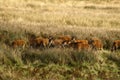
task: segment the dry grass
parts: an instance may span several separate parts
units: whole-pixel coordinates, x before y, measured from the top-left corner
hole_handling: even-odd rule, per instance
[[[103,36],[104,35],[110,35],[105,33],[112,31],[119,31],[120,20],[120,16],[119,11],[120,13],[120,7],[119,5],[115,3],[103,4],[102,3],[98,4],[94,3],[94,0],[92,1],[65,1],[63,2],[59,0],[56,1],[60,3],[51,3],[55,0],[48,1],[36,0],[35,1],[31,0],[30,1],[26,0],[19,0],[17,1],[13,0],[9,0],[11,1],[5,0],[6,1],[1,0],[0,5],[1,5],[0,10],[1,10],[0,14],[0,18],[1,28],[4,29],[11,30],[11,26],[12,28],[12,30],[15,31],[20,30],[17,28],[20,28],[22,30],[27,30],[33,32],[37,34],[43,33],[50,34],[64,34],[77,35],[75,36],[82,38],[80,37],[84,35],[86,36],[90,34],[94,35],[95,37],[99,35]]]

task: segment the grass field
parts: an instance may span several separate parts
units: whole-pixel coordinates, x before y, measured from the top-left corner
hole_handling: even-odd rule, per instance
[[[6,37],[0,37],[0,80],[120,80],[120,51],[112,52],[110,50],[113,41],[120,38],[120,0],[0,0],[0,35],[6,35]],[[89,39],[92,37],[96,37],[102,40],[104,46],[104,50],[98,51],[79,51],[68,49],[61,49],[57,48],[40,50],[36,49],[22,49],[20,48],[14,49],[10,47],[6,44],[10,44],[14,39],[23,39],[27,41],[26,32],[34,34],[38,36],[51,35],[51,36],[64,35],[68,35],[75,36],[79,39]]]

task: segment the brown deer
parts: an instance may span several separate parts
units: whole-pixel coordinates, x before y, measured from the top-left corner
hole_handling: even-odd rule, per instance
[[[111,50],[112,51],[116,51],[119,47],[120,49],[120,40],[115,40],[113,43]]]
[[[19,47],[23,47],[23,49],[26,45],[26,41],[24,40],[19,39],[12,41],[12,47],[14,48]]]
[[[78,50],[88,50],[90,47],[87,40],[76,40],[74,41],[73,41],[69,43],[69,47],[71,47]]]
[[[99,50],[103,49],[103,45],[101,40],[97,38],[92,38],[89,42],[89,43],[92,47],[92,49]]]

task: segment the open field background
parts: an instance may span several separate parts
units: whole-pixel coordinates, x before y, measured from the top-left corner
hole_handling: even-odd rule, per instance
[[[3,80],[119,80],[120,78],[120,53],[119,51],[112,53],[110,50],[113,41],[120,38],[120,1],[118,0],[0,0],[0,34],[3,35],[3,34],[7,35],[7,39],[9,43],[15,39],[23,39],[27,40],[26,34],[25,33],[26,31],[30,33],[34,34],[38,36],[50,35],[54,36],[59,35],[68,35],[75,36],[79,39],[88,39],[92,37],[97,37],[101,39],[104,45],[104,50],[100,51],[94,51],[86,52],[78,51],[67,49],[56,49],[58,48],[52,49],[39,50],[35,49],[19,49],[15,50],[10,47],[6,44],[5,45],[6,41],[4,38],[0,38],[0,79]]]

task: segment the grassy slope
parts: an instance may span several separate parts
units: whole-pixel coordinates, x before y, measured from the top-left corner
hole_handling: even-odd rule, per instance
[[[65,1],[59,0],[0,0],[0,34],[3,34],[7,29],[7,35],[11,41],[9,41],[10,43],[13,39],[20,38],[27,39],[25,33],[25,31],[36,34],[37,35],[41,35],[48,34],[46,35],[65,34],[74,35],[79,38],[82,39],[93,37],[97,37],[103,40],[104,46],[107,49],[109,49],[113,40],[118,39],[120,39],[120,3],[118,0],[84,0],[86,1],[80,0],[68,0],[63,0]],[[34,80],[45,79],[45,80],[49,79],[54,80],[52,79],[59,80],[74,79],[74,78],[79,80],[81,79],[94,80],[98,79],[99,80],[118,80],[120,75],[120,67],[119,63],[120,58],[119,51],[115,53],[114,54],[106,50],[95,52],[86,52],[91,54],[90,55],[83,52],[77,52],[73,50],[66,49],[61,51],[60,49],[53,49],[40,51],[40,50],[33,49],[33,50],[28,49],[20,50],[22,49],[15,50],[11,50],[5,43],[4,45],[4,40],[3,38],[0,42],[1,43],[0,50],[0,72],[1,74],[0,79],[7,80],[9,79],[14,80],[18,79],[21,80],[28,80],[32,79]]]

